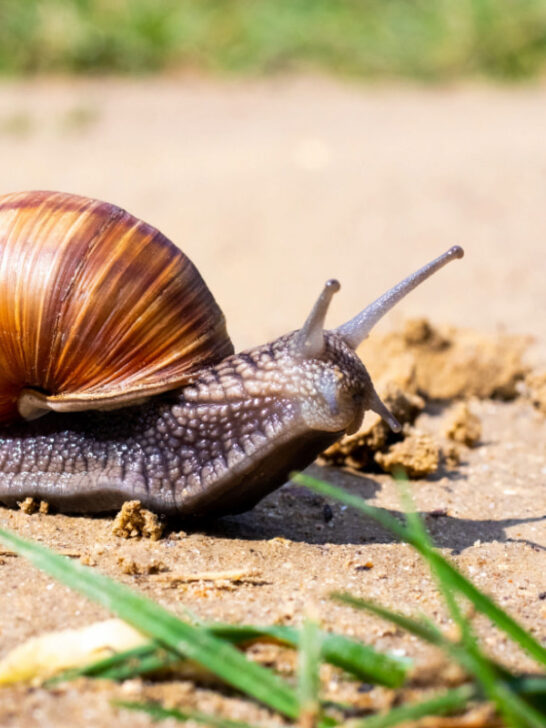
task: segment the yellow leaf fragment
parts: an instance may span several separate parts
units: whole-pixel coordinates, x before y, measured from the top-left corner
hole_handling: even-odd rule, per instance
[[[0,685],[22,682],[40,683],[65,670],[80,667],[110,656],[115,653],[134,648],[149,641],[146,637],[120,619],[110,619],[77,629],[71,629],[48,633],[30,639],[15,648],[0,661]]]

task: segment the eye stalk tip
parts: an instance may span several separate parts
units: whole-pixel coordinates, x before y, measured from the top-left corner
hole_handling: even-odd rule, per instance
[[[339,291],[341,287],[341,286],[338,280],[334,279],[329,279],[325,284],[325,288],[329,290],[331,293],[335,293]]]
[[[391,429],[394,433],[399,433],[402,431],[402,427],[400,423],[393,417],[395,416],[390,416],[392,417],[388,420],[388,424]]]
[[[457,245],[453,246],[449,249],[448,254],[452,257],[460,259],[464,257],[464,250],[461,246]]]

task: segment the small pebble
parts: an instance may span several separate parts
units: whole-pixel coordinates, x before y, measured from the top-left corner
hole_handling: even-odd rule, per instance
[[[323,507],[322,512],[323,518],[325,523],[328,523],[333,519],[334,515],[331,507],[327,504],[326,503]]]

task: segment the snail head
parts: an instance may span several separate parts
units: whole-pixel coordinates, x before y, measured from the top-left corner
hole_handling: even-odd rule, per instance
[[[463,257],[465,251],[459,246],[453,246],[447,251],[397,284],[344,324],[331,331],[324,330],[325,318],[333,296],[340,288],[339,282],[333,279],[327,281],[309,316],[301,329],[288,336],[287,347],[290,357],[300,364],[292,370],[298,370],[298,391],[302,393],[301,411],[306,423],[311,429],[329,432],[355,432],[360,425],[365,411],[369,409],[379,414],[396,433],[402,428],[381,400],[375,390],[368,372],[356,353],[356,349],[367,337],[373,327],[393,306],[421,283],[452,260]]]

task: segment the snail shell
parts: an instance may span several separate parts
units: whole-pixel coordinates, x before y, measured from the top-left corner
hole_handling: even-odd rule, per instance
[[[49,410],[66,411],[114,408],[135,403],[157,393],[173,389],[187,381],[193,371],[218,361],[234,352],[226,330],[224,316],[192,262],[159,231],[114,205],[70,194],[45,192],[26,192],[0,196],[0,423],[5,424],[22,417],[31,419]]]

